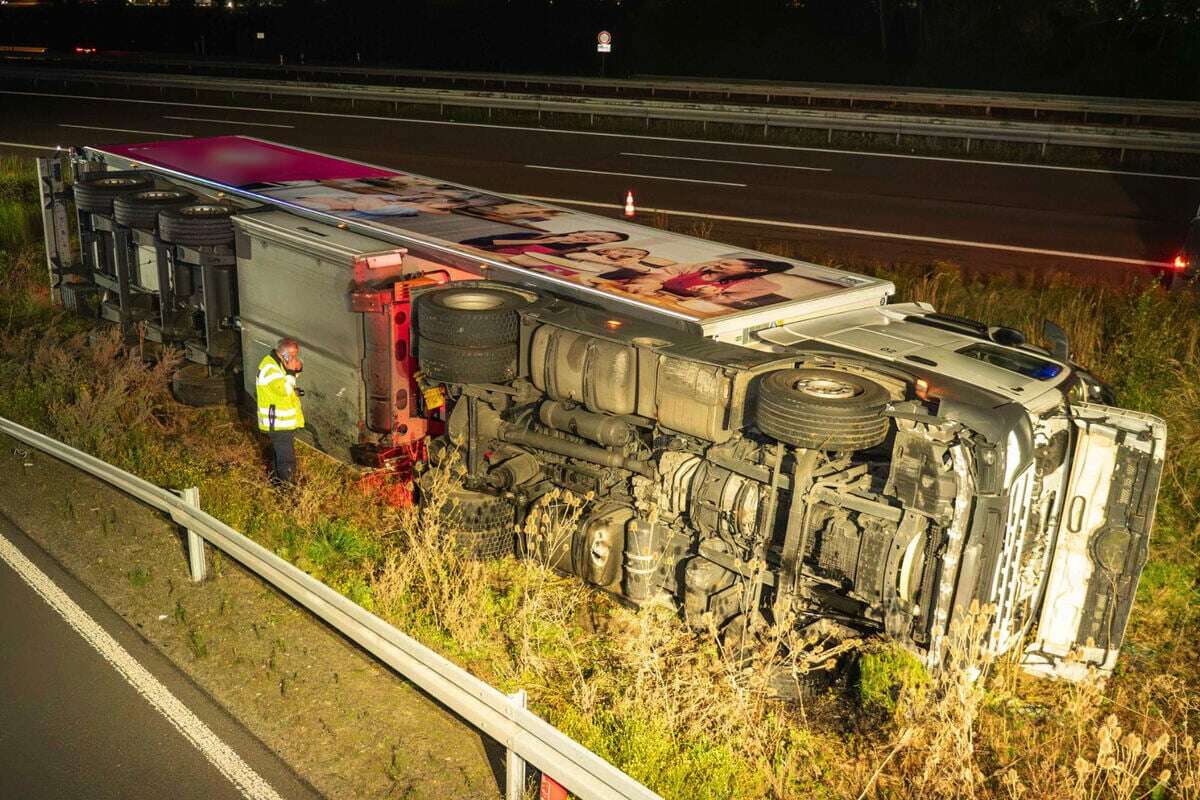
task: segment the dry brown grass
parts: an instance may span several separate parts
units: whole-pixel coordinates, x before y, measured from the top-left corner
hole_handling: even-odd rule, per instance
[[[109,460],[120,458],[134,442],[113,433],[152,430],[165,436],[177,432],[176,424],[167,407],[173,404],[165,387],[181,359],[176,351],[167,351],[152,361],[146,360],[138,348],[127,346],[115,330],[94,334],[56,335],[54,330],[47,332],[23,329],[0,333],[0,356],[16,368],[18,374],[10,377],[26,383],[25,401],[47,421],[62,441]],[[54,387],[48,394],[37,389]]]
[[[923,687],[905,686],[891,718],[865,715],[836,695],[808,694],[802,702],[782,703],[774,696],[780,674],[804,685],[812,672],[831,667],[855,645],[829,631],[768,631],[730,652],[710,633],[691,631],[665,606],[635,613],[548,569],[549,557],[574,529],[588,500],[561,491],[545,497],[525,524],[534,560],[482,563],[465,557],[446,523],[447,500],[458,478],[452,460],[431,467],[424,504],[407,508],[388,506],[361,488],[361,475],[315,452],[301,451],[305,477],[284,496],[264,487],[260,445],[234,414],[180,410],[161,392],[167,366],[144,363],[113,337],[45,339],[9,333],[0,343],[4,353],[31,376],[66,376],[42,404],[58,435],[100,453],[115,446],[104,437],[116,427],[157,436],[180,436],[206,468],[206,503],[380,614],[505,689],[528,688],[534,705],[587,744],[670,797],[845,797],[998,797],[1139,798],[1160,782],[1178,797],[1196,797],[1198,750],[1187,734],[1196,719],[1197,697],[1189,682],[1163,674],[1149,682],[1056,686],[1023,679],[1011,659],[990,665],[978,647],[979,625],[957,629],[948,649],[948,666]],[[1182,647],[1190,629],[1163,618]],[[328,545],[334,523],[339,544]]]
[[[388,533],[397,546],[387,549],[382,564],[372,579],[372,590],[378,608],[386,618],[401,619],[412,615],[417,609],[430,623],[460,642],[473,642],[480,637],[487,621],[485,596],[488,584],[485,565],[469,558],[458,547],[452,530],[447,526],[450,496],[457,482],[458,461],[448,459],[441,464],[432,466],[423,477],[424,494],[422,504],[396,509],[393,529]]]
[[[183,409],[165,396],[165,367],[144,364],[134,351],[101,338],[95,348],[70,333],[69,322],[50,326],[40,253],[28,248],[0,255],[0,413],[77,444],[167,486],[201,484],[205,508],[327,581],[406,631],[504,689],[527,688],[537,711],[669,798],[895,798],[933,797],[1200,800],[1200,749],[1194,739],[1200,719],[1197,571],[1200,521],[1200,298],[1067,281],[965,277],[953,266],[887,271],[903,298],[933,301],[941,310],[1036,331],[1044,315],[1067,328],[1077,357],[1116,384],[1123,404],[1168,417],[1171,447],[1151,556],[1117,676],[1070,687],[1026,678],[1010,657],[988,665],[968,624],[951,644],[949,668],[920,685],[902,683],[893,714],[861,708],[852,678],[805,695],[799,703],[775,700],[772,674],[807,684],[813,672],[844,661],[851,644],[828,631],[768,632],[729,654],[709,632],[695,633],[665,607],[633,612],[546,568],[545,560],[473,562],[457,550],[443,512],[453,473],[421,508],[398,510],[364,488],[360,475],[309,450],[300,450],[303,479],[286,494],[265,487],[262,442],[234,412]],[[582,505],[560,495],[545,501],[528,532],[545,554],[567,535]],[[713,228],[703,223],[690,231],[707,237]],[[790,255],[782,242],[770,251]]]

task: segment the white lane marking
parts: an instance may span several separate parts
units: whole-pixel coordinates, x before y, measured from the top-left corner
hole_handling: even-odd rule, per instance
[[[249,800],[282,800],[281,796],[234,751],[211,731],[192,711],[177,698],[9,540],[0,533],[0,557],[70,625],[73,629],[123,676],[127,682],[180,732]]]
[[[542,165],[524,164],[526,168],[555,171],[629,177],[689,183],[727,186],[731,187],[746,188],[747,184],[741,183],[673,177],[633,173],[605,171],[575,168]]]
[[[935,237],[784,221],[655,208],[641,208],[642,212],[663,214],[742,223],[807,230],[877,238],[882,238],[994,250],[1066,258],[1155,267],[1171,267],[1170,263],[1090,253],[1084,253],[993,243]],[[520,199],[542,202],[602,208],[623,209],[619,204],[525,195],[515,195]]]
[[[1103,174],[1194,181],[1200,181],[1200,176],[1053,165],[995,161],[898,153],[874,152],[772,144],[763,144],[618,133],[476,123],[302,110],[279,109],[129,98],[116,98],[69,94],[0,90],[0,95],[29,96],[114,102],[189,108],[198,108],[382,121],[398,123],[498,129],[567,135],[590,136],[703,145],[764,149],[884,158],[948,162],[986,166]]]
[[[89,130],[109,131],[158,136],[165,136],[175,138],[192,138],[190,134],[181,134],[153,131],[149,131],[111,127],[94,126],[86,125],[63,123],[58,123],[59,127]]]
[[[35,145],[31,144],[5,141],[0,141],[0,146],[9,147],[52,151],[58,149],[60,149],[55,146]]]
[[[715,159],[670,155],[629,152],[622,152],[618,155],[645,158],[650,158],[696,162],[775,168],[821,172],[833,172],[832,168],[816,167],[763,162],[756,162],[733,160]]]
[[[268,127],[294,129],[294,125],[272,123],[254,122],[205,118],[201,118],[186,116],[179,116],[163,115],[163,119],[201,122],[261,127]]]

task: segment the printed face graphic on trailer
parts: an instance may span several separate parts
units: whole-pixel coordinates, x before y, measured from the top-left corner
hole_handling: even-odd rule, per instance
[[[248,137],[224,136],[102,148],[106,152],[238,189],[251,194],[378,228],[395,230],[434,238],[516,267],[651,305],[695,320],[709,320],[775,305],[827,297],[880,283],[872,278],[761,253],[730,250],[728,246],[644,227],[605,217],[547,206],[404,172],[372,166]]]

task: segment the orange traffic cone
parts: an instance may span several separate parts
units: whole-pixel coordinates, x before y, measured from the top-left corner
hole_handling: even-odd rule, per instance
[[[636,212],[633,195],[632,191],[628,190],[624,208],[624,216],[628,218],[632,218],[635,216]]]
[[[552,779],[543,774],[541,780],[539,795],[539,800],[568,800],[569,796],[565,788]]]

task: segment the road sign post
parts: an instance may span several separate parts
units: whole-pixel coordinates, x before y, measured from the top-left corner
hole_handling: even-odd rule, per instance
[[[597,34],[597,52],[601,54],[601,75],[603,78],[606,74],[606,62],[608,53],[610,53],[612,48],[612,36],[610,32],[603,30]]]

